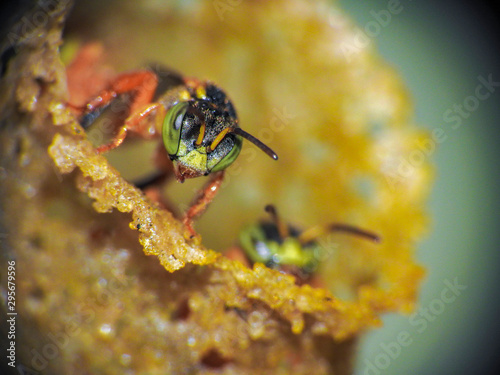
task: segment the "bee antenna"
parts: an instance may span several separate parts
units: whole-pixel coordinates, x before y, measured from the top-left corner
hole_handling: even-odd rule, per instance
[[[205,135],[206,129],[205,115],[198,109],[190,105],[187,109],[186,112],[198,117],[201,121],[200,130],[198,137],[195,143],[197,146],[201,145]]]
[[[272,149],[256,138],[250,134],[238,127],[239,128],[231,128],[231,132],[244,138],[252,143],[259,148],[270,157],[275,160],[278,160],[278,156]]]
[[[328,228],[330,232],[337,231],[339,231],[353,234],[358,236],[363,237],[373,242],[377,243],[381,242],[381,237],[378,235],[360,228],[351,225],[334,223],[329,225]]]
[[[281,219],[278,214],[277,210],[274,205],[270,204],[269,204],[265,206],[265,211],[270,214],[272,219],[276,226],[278,230],[278,232],[282,240],[288,237],[289,237],[289,231],[287,226]]]
[[[334,223],[329,225],[317,226],[310,228],[301,233],[298,238],[300,243],[304,245],[309,242],[313,241],[329,232],[343,232],[352,234],[357,236],[362,237],[371,241],[377,243],[381,242],[381,237],[376,234],[367,231],[350,225]]]

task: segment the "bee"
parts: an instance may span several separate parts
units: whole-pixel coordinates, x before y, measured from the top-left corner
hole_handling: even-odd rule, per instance
[[[334,223],[325,225],[318,225],[302,231],[295,227],[286,223],[280,218],[276,209],[273,205],[267,205],[264,210],[270,214],[270,220],[263,220],[245,228],[240,232],[239,241],[246,260],[250,265],[259,262],[270,268],[295,276],[297,285],[309,282],[318,268],[321,251],[321,247],[317,240],[326,234],[332,232],[343,232],[355,235],[377,243],[381,240],[378,235],[351,225]],[[229,257],[242,259],[233,250]]]
[[[146,139],[161,139],[155,160],[159,174],[141,187],[164,180],[165,175],[174,173],[177,181],[182,182],[186,179],[212,175],[184,215],[183,222],[192,237],[196,235],[192,225],[194,220],[205,211],[214,198],[223,180],[225,169],[235,161],[241,151],[243,139],[250,141],[271,158],[277,161],[278,157],[273,150],[240,127],[235,107],[224,91],[213,83],[183,76],[173,70],[159,66],[148,69],[130,72],[119,75],[105,88],[94,97],[87,101],[83,107],[70,106],[77,112],[82,127],[87,128],[116,100],[126,98],[128,109],[126,118],[110,142],[97,147],[97,153],[105,153],[121,145],[130,132]]]

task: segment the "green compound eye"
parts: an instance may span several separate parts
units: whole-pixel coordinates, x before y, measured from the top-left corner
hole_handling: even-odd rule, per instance
[[[220,160],[211,170],[211,172],[215,172],[223,170],[233,163],[235,161],[239,154],[241,150],[242,146],[242,142],[241,138],[237,137],[235,137],[235,142],[229,153]]]
[[[246,228],[240,232],[240,243],[245,253],[250,259],[252,263],[259,262],[265,264],[272,259],[272,255],[276,253],[276,248],[280,245],[276,242],[268,240],[262,226],[258,223],[257,225],[253,225]]]
[[[183,121],[188,108],[189,104],[188,102],[180,102],[169,109],[165,117],[163,125],[162,132],[163,142],[168,154],[172,156],[177,155],[181,138],[181,133]]]

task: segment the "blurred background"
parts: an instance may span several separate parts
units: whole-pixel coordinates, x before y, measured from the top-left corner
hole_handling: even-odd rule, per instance
[[[497,2],[434,1],[369,1],[341,0],[342,7],[362,29],[368,28],[379,51],[400,73],[413,97],[416,108],[416,122],[432,130],[443,129],[443,141],[431,155],[437,167],[436,180],[429,205],[433,221],[432,233],[419,247],[417,258],[429,271],[422,288],[419,308],[413,316],[386,316],[384,327],[365,336],[358,359],[356,374],[491,374],[498,357],[499,310],[500,218],[499,178],[500,152],[499,144],[500,100],[499,7]],[[388,19],[381,16],[391,3],[396,4],[401,11]],[[490,94],[478,85],[484,86],[480,77],[498,82]],[[453,301],[446,290],[453,281],[460,286]],[[403,333],[407,347],[398,343],[398,335]],[[374,21],[382,27],[375,28]]]

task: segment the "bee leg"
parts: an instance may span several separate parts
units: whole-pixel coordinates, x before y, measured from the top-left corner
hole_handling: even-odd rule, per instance
[[[127,93],[131,93],[134,94],[130,107],[130,112],[132,113],[144,104],[151,102],[159,80],[154,72],[147,70],[141,70],[122,74],[115,78],[107,88],[103,90],[94,98],[86,104],[86,112],[88,113],[108,104],[119,95]]]
[[[208,207],[213,200],[217,193],[222,183],[224,176],[224,170],[214,173],[213,176],[203,188],[194,202],[191,206],[186,212],[183,219],[183,223],[190,234],[191,238],[195,237],[196,233],[192,225],[195,219],[201,215]]]
[[[180,217],[179,211],[174,203],[164,197],[161,190],[164,184],[166,183],[175,176],[173,164],[169,158],[164,146],[161,143],[156,150],[153,159],[157,170],[151,174],[141,179],[134,182],[135,186],[142,190],[147,197],[157,203],[163,208],[168,210],[173,213],[175,217]]]
[[[169,211],[176,217],[180,217],[179,211],[175,204],[170,200],[165,197],[162,191],[162,188],[167,181],[172,177],[172,174],[165,171],[158,171],[143,179],[134,183],[135,186],[142,190],[145,195],[151,200],[157,203],[160,207]]]
[[[112,101],[122,94],[131,94],[131,100],[129,110],[129,115],[124,124],[109,144],[100,146],[97,150],[100,153],[106,152],[120,145],[126,137],[129,130],[131,130],[146,137],[153,137],[156,127],[150,126],[145,126],[141,123],[143,119],[159,112],[165,113],[164,107],[158,103],[151,103],[158,83],[158,77],[152,71],[146,70],[121,74],[110,84],[108,88],[103,90],[94,98],[85,105],[82,117],[83,122],[92,122],[103,109],[111,104]]]
[[[152,138],[156,136],[158,132],[158,129],[161,129],[159,122],[163,121],[166,111],[164,106],[159,103],[149,103],[144,105],[127,117],[123,125],[119,129],[117,134],[113,138],[110,143],[102,145],[97,148],[97,153],[104,153],[117,147],[123,143],[129,131],[133,132],[140,135],[144,138]],[[146,121],[152,118],[154,118],[154,121]]]

